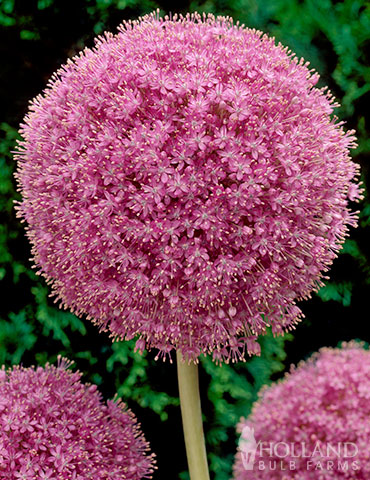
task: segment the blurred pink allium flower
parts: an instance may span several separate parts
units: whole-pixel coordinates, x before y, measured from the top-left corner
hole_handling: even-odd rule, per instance
[[[238,428],[242,435],[234,467],[234,479],[239,480],[318,480],[340,479],[368,480],[370,475],[370,352],[351,341],[340,349],[323,348],[307,361],[302,363],[281,381],[261,391],[259,400],[255,404],[248,419],[242,418]],[[252,465],[247,469],[247,456],[243,458],[244,450],[249,453],[244,446],[243,429],[253,431],[254,437]]]
[[[68,371],[69,362],[62,360],[58,367],[47,365],[43,368],[15,368],[0,371],[0,479],[24,480],[109,480],[137,480],[150,477],[153,470],[153,455],[147,455],[148,445],[143,436],[133,414],[123,403],[110,401],[105,405],[95,385],[81,384],[81,373]]]
[[[212,353],[215,360],[238,360],[247,348],[249,353],[259,353],[257,339],[270,324],[277,335],[293,327],[302,315],[295,302],[310,295],[334,259],[349,226],[356,223],[347,201],[358,199],[357,166],[349,159],[349,148],[354,146],[353,132],[344,132],[342,125],[329,117],[336,105],[328,91],[314,87],[320,77],[287,50],[262,33],[233,24],[230,18],[194,15],[161,19],[153,14],[121,26],[118,34],[99,37],[94,49],[86,49],[54,74],[43,94],[34,99],[21,130],[23,141],[19,144],[17,177],[23,198],[18,214],[27,222],[34,260],[64,307],[87,317],[118,338],[138,338],[137,349],[156,347],[163,356],[175,348],[194,360],[202,353]]]

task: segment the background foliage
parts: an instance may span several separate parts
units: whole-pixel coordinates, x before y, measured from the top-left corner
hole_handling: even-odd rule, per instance
[[[354,153],[355,160],[361,164],[364,185],[368,184],[370,143],[366,130],[369,120],[365,105],[370,101],[370,70],[368,57],[370,49],[370,5],[358,0],[338,2],[327,0],[207,0],[203,2],[177,2],[174,9],[169,1],[135,0],[0,0],[0,46],[2,62],[0,81],[2,115],[0,122],[0,273],[1,290],[0,317],[0,364],[27,364],[55,362],[58,353],[74,360],[86,380],[97,383],[106,398],[112,397],[116,391],[128,403],[140,420],[144,431],[158,457],[158,471],[154,478],[187,478],[178,401],[175,365],[156,363],[151,352],[141,356],[133,352],[133,342],[112,343],[106,334],[101,334],[88,322],[58,308],[48,299],[48,288],[31,268],[29,246],[24,235],[24,229],[14,215],[13,200],[17,198],[12,173],[14,169],[11,152],[14,148],[18,126],[26,112],[28,101],[42,90],[52,72],[83,47],[93,45],[93,37],[106,29],[114,31],[123,18],[133,18],[157,8],[163,12],[196,10],[230,15],[236,20],[266,32],[307,60],[322,74],[321,85],[328,85],[342,105],[337,114],[349,127],[357,130],[359,146]],[[367,197],[361,205],[360,227],[352,233],[331,271],[331,280],[309,301],[302,305],[307,318],[298,326],[294,336],[274,339],[270,335],[262,339],[262,356],[237,365],[216,366],[208,359],[202,359],[201,384],[208,447],[213,479],[220,480],[230,479],[232,459],[236,444],[235,425],[241,415],[247,415],[260,387],[280,377],[285,369],[324,345],[335,346],[339,341],[357,338],[370,342],[367,312],[370,289],[369,256],[370,203]]]

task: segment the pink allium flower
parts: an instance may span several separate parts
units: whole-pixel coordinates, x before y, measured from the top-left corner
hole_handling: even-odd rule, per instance
[[[359,344],[351,342],[340,349],[325,348],[287,375],[282,381],[262,390],[259,400],[255,404],[251,414],[247,420],[242,418],[237,430],[242,433],[234,468],[234,478],[238,480],[307,480],[346,479],[369,480],[370,473],[370,352],[361,348]]]
[[[43,368],[15,368],[0,371],[0,479],[49,480],[137,480],[150,477],[153,470],[153,455],[147,455],[148,445],[143,436],[133,414],[123,403],[110,401],[105,405],[95,385],[85,385],[80,382],[81,374],[67,370],[69,363],[62,359],[58,367],[47,365]]]
[[[325,89],[314,88],[319,76],[272,39],[255,30],[233,25],[230,18],[194,15],[161,19],[153,14],[121,26],[118,34],[99,37],[94,49],[87,49],[61,68],[50,81],[43,94],[34,99],[21,130],[24,140],[19,144],[17,176],[23,198],[18,214],[27,222],[34,260],[64,306],[79,315],[84,314],[117,338],[138,338],[138,349],[156,347],[164,356],[175,348],[194,360],[202,353],[212,353],[216,360],[238,359],[247,347],[248,353],[258,353],[257,337],[270,325],[277,335],[294,326],[302,314],[295,301],[306,297],[320,285],[321,274],[331,264],[350,225],[355,225],[355,215],[350,212],[347,201],[360,198],[355,179],[359,169],[349,159],[349,148],[354,146],[354,137],[330,116],[335,105]]]

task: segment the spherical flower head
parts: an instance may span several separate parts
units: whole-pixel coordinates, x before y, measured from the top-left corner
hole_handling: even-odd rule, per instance
[[[154,462],[153,455],[147,454],[148,446],[132,413],[124,404],[118,401],[108,401],[105,405],[95,385],[81,384],[81,373],[68,371],[69,362],[62,360],[57,367],[48,364],[43,368],[26,368],[14,367],[6,371],[0,369],[0,479],[25,480],[37,479],[42,480],[137,480],[151,477]]]
[[[241,437],[234,466],[234,478],[238,480],[334,480],[346,479],[367,480],[370,476],[370,351],[363,349],[360,344],[350,342],[337,349],[325,348],[321,350],[307,361],[302,363],[281,381],[261,391],[259,400],[255,403],[250,416],[246,419],[242,418],[238,427]]]
[[[330,117],[335,105],[326,90],[314,87],[319,76],[272,39],[255,30],[233,24],[230,18],[192,15],[161,19],[153,14],[121,26],[117,35],[108,34],[97,39],[95,49],[86,49],[55,73],[42,95],[34,99],[21,130],[23,140],[19,145],[17,178],[23,198],[18,214],[27,222],[34,260],[64,307],[89,318],[117,338],[138,338],[138,349],[155,347],[164,357],[175,348],[190,360],[211,352],[216,360],[236,360],[245,353],[258,353],[257,337],[270,325],[276,335],[292,328],[302,315],[295,303],[320,286],[321,273],[329,268],[350,225],[356,224],[347,202],[360,196],[355,179],[359,169],[349,158],[349,148],[354,145],[353,131],[345,133],[340,123]]]

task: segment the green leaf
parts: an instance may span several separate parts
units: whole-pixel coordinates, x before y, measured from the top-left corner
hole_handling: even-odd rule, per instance
[[[38,10],[43,10],[47,8],[51,7],[54,2],[54,0],[38,0],[37,6]]]
[[[352,283],[348,282],[341,283],[329,283],[322,287],[316,294],[325,302],[333,300],[342,303],[346,307],[350,306],[351,302],[352,290]]]
[[[37,32],[24,29],[20,31],[20,38],[23,40],[39,40],[40,38],[39,33]]]
[[[47,301],[48,293],[48,289],[39,284],[31,289],[34,295],[37,306],[36,313],[36,318],[43,327],[42,334],[47,337],[51,335],[56,340],[60,341],[65,348],[70,347],[70,340],[65,331],[68,326],[72,331],[76,331],[83,335],[87,332],[84,323],[78,318],[71,313],[55,309],[49,306]]]
[[[168,416],[166,409],[170,406],[179,404],[178,397],[172,397],[165,392],[156,391],[150,384],[148,377],[148,370],[150,366],[146,351],[142,355],[134,351],[135,341],[113,342],[111,355],[107,361],[107,369],[110,373],[114,371],[117,379],[116,386],[118,396],[122,397],[125,401],[132,400],[144,408],[149,408],[159,415],[162,421],[167,420]]]
[[[9,366],[20,363],[23,355],[26,351],[32,349],[36,342],[37,338],[34,333],[34,329],[28,321],[27,310],[22,310],[17,313],[10,312],[8,319],[0,319],[0,365],[5,364]]]

